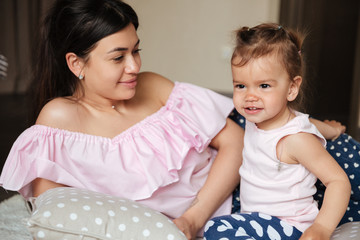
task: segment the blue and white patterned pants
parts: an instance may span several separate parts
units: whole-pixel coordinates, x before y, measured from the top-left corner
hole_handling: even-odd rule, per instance
[[[257,213],[253,213],[249,214],[235,214],[217,217],[208,221],[205,227],[204,239],[209,240],[229,240],[233,239],[242,240],[292,240],[299,239],[302,233],[301,231],[276,217],[273,217],[265,214]]]

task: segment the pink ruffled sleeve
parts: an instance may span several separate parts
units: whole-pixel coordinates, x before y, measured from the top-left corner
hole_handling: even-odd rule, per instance
[[[25,130],[17,139],[14,143],[11,149],[2,171],[0,178],[0,185],[9,190],[15,191],[19,191],[24,197],[31,197],[31,189],[29,184],[38,177],[48,179],[52,181],[64,184],[78,182],[71,172],[67,171],[66,167],[62,165],[66,164],[66,159],[71,160],[66,156],[68,147],[66,145],[66,141],[62,141],[58,139],[59,134],[53,134],[52,130],[61,131],[59,130],[48,128],[39,124]],[[49,160],[52,159],[58,159],[61,158],[61,161]]]
[[[232,100],[211,90],[187,83],[181,83],[175,82],[176,85],[171,96],[170,97],[166,106],[168,113],[175,115],[179,122],[183,123],[180,129],[192,129],[185,132],[185,134],[192,132],[197,136],[190,137],[187,139],[193,139],[197,150],[200,151],[207,147],[210,142],[220,131],[226,125],[226,118],[234,108]],[[174,123],[177,119],[173,119]],[[175,129],[178,126],[174,125]]]

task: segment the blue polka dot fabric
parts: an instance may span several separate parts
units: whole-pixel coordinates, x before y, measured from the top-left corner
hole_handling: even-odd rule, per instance
[[[229,117],[231,119],[239,125],[244,129],[245,129],[245,118],[234,109],[230,114]]]
[[[360,143],[347,134],[342,134],[336,139],[331,141],[327,141],[327,150],[331,155],[339,164],[344,170],[348,176],[350,181],[352,190],[349,205],[346,212],[341,221],[339,225],[349,222],[360,221],[360,150]],[[321,207],[323,200],[325,189],[325,187],[319,180],[316,184],[317,189],[317,193],[314,195],[314,199],[319,203],[319,208]],[[245,128],[245,118],[241,115],[234,109],[232,113],[228,117],[238,124],[243,128]],[[239,193],[239,185],[233,193],[233,207],[232,212],[237,214],[240,210]]]
[[[224,216],[214,218],[207,222],[206,227],[205,225],[204,239],[209,240],[215,239],[228,240],[234,239],[245,240],[251,239],[275,240],[273,239],[282,240],[288,240],[299,239],[302,233],[294,227],[276,217],[265,214],[257,213],[253,213],[249,214],[235,214]]]

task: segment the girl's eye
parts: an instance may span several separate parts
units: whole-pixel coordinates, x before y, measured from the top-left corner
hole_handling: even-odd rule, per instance
[[[268,84],[260,84],[260,88],[269,88],[271,86]]]
[[[241,89],[245,88],[245,85],[241,84],[237,84],[236,86],[235,84],[235,88],[237,88]]]

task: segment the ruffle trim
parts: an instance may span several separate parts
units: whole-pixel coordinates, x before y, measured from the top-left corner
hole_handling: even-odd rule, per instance
[[[6,189],[20,192],[27,198],[32,196],[30,182],[37,178],[44,178],[62,184],[78,188],[82,188],[137,200],[149,198],[157,189],[179,181],[179,170],[189,164],[202,164],[201,162],[193,163],[189,161],[208,161],[210,151],[206,151],[211,140],[224,127],[228,113],[234,108],[230,99],[206,89],[185,83],[175,83],[174,88],[166,104],[159,111],[139,122],[112,139],[38,125],[33,126],[23,132],[15,142],[4,166],[0,180],[0,184]],[[200,159],[191,159],[187,156],[194,156],[193,152],[197,153]]]

